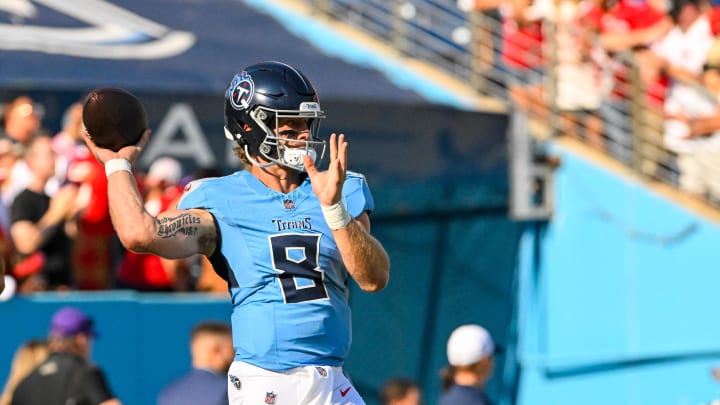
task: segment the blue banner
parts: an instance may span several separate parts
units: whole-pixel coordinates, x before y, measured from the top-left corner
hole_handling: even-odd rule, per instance
[[[245,66],[265,60],[279,60],[298,67],[312,79],[322,97],[361,100],[389,100],[413,103],[424,103],[423,98],[415,92],[395,85],[377,70],[359,66],[325,54],[307,42],[291,33],[278,21],[249,7],[242,2],[230,0],[209,0],[200,2],[122,0],[109,1],[97,0],[17,0],[0,2],[0,87],[20,89],[73,89],[86,90],[103,85],[115,85],[137,91],[152,90],[194,92],[220,94],[234,74]]]

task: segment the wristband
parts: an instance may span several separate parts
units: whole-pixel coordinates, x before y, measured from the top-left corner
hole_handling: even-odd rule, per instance
[[[105,168],[106,177],[108,177],[113,173],[120,171],[126,171],[131,173],[131,164],[127,159],[112,159],[107,161],[104,166]]]
[[[338,230],[346,227],[350,222],[352,218],[345,208],[342,202],[338,202],[330,206],[325,206],[321,205],[321,208],[326,221],[331,230]]]

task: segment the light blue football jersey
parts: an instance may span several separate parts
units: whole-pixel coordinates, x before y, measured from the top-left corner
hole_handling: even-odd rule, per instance
[[[351,315],[348,300],[348,275],[330,230],[325,220],[308,178],[293,192],[286,194],[272,190],[247,171],[240,171],[228,176],[201,180],[191,183],[178,204],[179,209],[202,208],[213,214],[218,228],[218,247],[210,259],[217,273],[228,281],[233,308],[232,325],[236,359],[270,370],[284,370],[300,366],[315,365],[339,366],[347,356],[351,342]],[[353,218],[373,209],[374,202],[364,176],[348,171],[343,188],[343,203]]]

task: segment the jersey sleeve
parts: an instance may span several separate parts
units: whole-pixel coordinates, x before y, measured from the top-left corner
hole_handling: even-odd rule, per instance
[[[177,205],[177,209],[184,209],[201,208],[208,209],[209,202],[208,201],[204,179],[189,182],[184,189],[183,193],[179,199]]]
[[[347,210],[353,217],[357,218],[364,212],[371,213],[374,209],[374,200],[365,177],[361,174],[353,172],[348,172],[343,189],[344,201]]]
[[[176,208],[180,210],[191,209],[203,209],[209,212],[213,217],[215,221],[224,220],[226,216],[222,209],[217,208],[222,205],[222,199],[218,197],[223,195],[224,190],[220,184],[209,179],[200,179],[191,182],[185,187],[183,193],[177,201]]]
[[[200,179],[191,182],[186,186],[182,195],[179,199],[176,205],[177,209],[204,209],[211,213],[217,232],[217,247],[212,255],[208,257],[214,271],[218,275],[225,281],[229,281],[230,271],[225,261],[220,248],[222,244],[222,234],[217,222],[223,215],[220,211],[213,208],[214,204],[209,197],[212,193],[208,191],[210,183],[204,182],[208,179]]]

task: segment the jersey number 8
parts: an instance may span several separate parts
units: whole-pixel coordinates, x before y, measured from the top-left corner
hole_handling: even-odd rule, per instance
[[[270,243],[274,268],[279,272],[278,276],[285,303],[297,303],[327,299],[328,295],[324,283],[324,272],[318,267],[319,257],[319,247],[320,235],[298,234],[283,234],[270,236]]]

